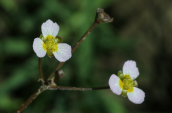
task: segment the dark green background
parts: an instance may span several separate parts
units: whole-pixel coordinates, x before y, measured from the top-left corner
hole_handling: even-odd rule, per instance
[[[58,81],[57,84],[63,86],[90,87],[104,86],[108,85],[108,81],[111,74],[116,74],[122,67],[125,61],[130,60],[136,61],[140,74],[137,79],[139,86],[146,94],[145,100],[143,104],[137,105],[132,103],[126,98],[113,94],[111,90],[89,91],[84,92],[76,91],[45,91],[24,110],[23,113],[142,113],[171,112],[172,92],[172,37],[172,1],[168,0],[84,0],[0,0],[0,113],[9,113],[13,112],[27,100],[33,92],[35,92],[41,84],[37,82],[39,77],[38,62],[38,58],[34,52],[32,46],[34,38],[40,36],[41,32],[41,24],[50,18],[60,26],[59,36],[63,37],[63,42],[70,44],[73,48],[77,41],[89,27],[93,22],[97,8],[104,8],[107,13],[114,18],[114,22],[107,24],[100,24],[91,32],[81,45],[74,53],[72,57],[62,68],[66,75]],[[47,78],[59,63],[54,57],[50,59],[47,55],[43,59],[43,73]]]

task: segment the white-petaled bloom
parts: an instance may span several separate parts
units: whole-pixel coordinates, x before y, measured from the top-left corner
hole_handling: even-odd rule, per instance
[[[145,95],[145,93],[140,89],[134,86],[137,86],[137,82],[133,79],[136,79],[138,77],[139,73],[138,68],[136,66],[136,62],[134,61],[129,60],[124,63],[122,73],[121,70],[118,74],[118,76],[114,74],[112,74],[109,80],[109,84],[110,88],[111,89],[113,93],[117,94],[117,95],[128,96],[128,99],[132,102],[136,104],[140,104],[144,101]]]
[[[42,32],[42,36],[41,34],[40,38],[35,38],[33,44],[33,49],[37,56],[41,58],[45,56],[47,52],[47,54],[50,58],[51,57],[54,55],[57,60],[61,62],[64,62],[70,58],[71,58],[72,53],[71,52],[71,46],[65,43],[59,43],[60,38],[58,37],[57,36],[57,35],[59,31],[59,27],[57,23],[53,23],[53,21],[51,21],[50,19],[48,20],[44,23],[43,23],[41,27]]]

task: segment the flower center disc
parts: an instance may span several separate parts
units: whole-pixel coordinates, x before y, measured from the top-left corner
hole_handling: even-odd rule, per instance
[[[48,51],[50,51],[54,52],[58,50],[58,47],[56,43],[55,42],[55,38],[53,36],[49,35],[45,38],[45,44]]]
[[[127,90],[127,92],[132,92],[133,90],[134,82],[129,75],[124,75],[123,84],[124,91],[125,90]]]

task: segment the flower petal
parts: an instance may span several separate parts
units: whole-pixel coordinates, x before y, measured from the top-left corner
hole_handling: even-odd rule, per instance
[[[54,36],[52,37],[56,37],[59,31],[59,27],[57,23],[53,23],[53,20],[52,22],[49,18],[45,23],[43,23],[41,27],[42,33],[44,37],[44,38],[48,36],[49,35]]]
[[[123,66],[123,74],[126,75],[130,75],[131,79],[133,79],[133,80],[137,78],[139,74],[138,68],[136,66],[136,62],[131,60],[129,60],[125,62]]]
[[[122,82],[118,76],[116,76],[115,74],[112,74],[109,80],[109,86],[110,86],[110,88],[112,90],[113,93],[117,94],[117,95],[120,95],[122,91],[122,89],[120,85],[120,82]],[[122,84],[121,84],[122,85]],[[123,86],[122,87],[123,87]]]
[[[71,50],[71,46],[65,43],[60,43],[56,46],[58,46],[58,50],[54,52],[53,53],[56,59],[60,61],[60,62],[64,62],[70,58],[71,58],[72,55]]]
[[[46,55],[46,51],[43,47],[44,42],[39,38],[35,38],[33,44],[33,49],[37,56],[41,58],[45,56]]]
[[[133,90],[133,92],[129,92],[127,93],[128,99],[132,102],[136,104],[140,104],[144,101],[145,95],[145,93],[140,89],[136,87],[134,87]]]

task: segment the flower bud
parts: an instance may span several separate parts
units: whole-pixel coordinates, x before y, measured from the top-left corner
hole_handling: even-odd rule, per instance
[[[127,90],[122,90],[121,96],[122,95],[124,97],[128,96],[127,95]]]
[[[61,43],[62,41],[62,37],[58,36],[57,37],[56,35],[55,40],[56,45],[57,43]]]
[[[113,17],[112,19],[108,14],[104,12],[104,9],[98,8],[97,11],[96,18],[96,22],[101,23],[109,23],[113,21]]]
[[[124,78],[124,76],[121,70],[118,72],[118,76],[122,81]]]

